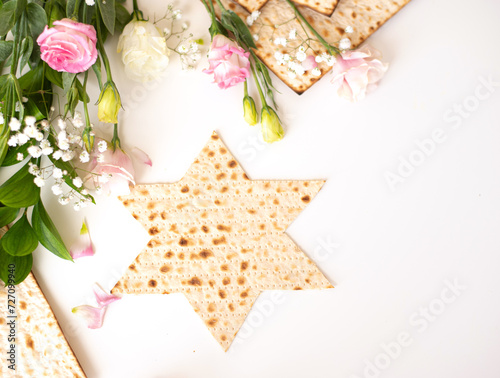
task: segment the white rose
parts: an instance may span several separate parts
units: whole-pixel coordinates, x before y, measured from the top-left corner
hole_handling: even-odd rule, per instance
[[[119,39],[117,52],[122,52],[122,60],[125,66],[125,71],[128,77],[135,81],[142,82],[146,82],[151,81],[160,77],[166,68],[169,62],[169,50],[166,44],[166,41],[156,26],[150,22],[133,20],[126,25]]]

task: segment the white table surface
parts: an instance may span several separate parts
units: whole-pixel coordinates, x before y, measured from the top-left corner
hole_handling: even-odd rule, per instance
[[[201,72],[207,61],[202,61],[196,72],[181,72],[178,57],[173,57],[164,81],[150,88],[127,80],[115,49],[117,38],[107,41],[114,74],[126,107],[121,116],[122,143],[127,147],[138,146],[150,154],[154,167],[136,165],[138,183],[167,183],[179,180],[215,129],[252,179],[328,179],[323,189],[286,232],[316,263],[337,288],[320,291],[263,293],[258,299],[244,327],[226,354],[181,294],[126,296],[109,307],[102,329],[90,330],[70,311],[73,306],[92,302],[91,284],[97,282],[109,290],[147,242],[149,236],[114,197],[100,197],[97,205],[76,213],[68,207],[59,206],[48,188],[43,197],[64,239],[69,245],[86,217],[97,255],[68,263],[40,248],[35,254],[34,271],[77,356],[89,378],[159,377],[178,378],[202,377],[374,377],[395,378],[448,377],[500,377],[498,354],[500,347],[500,139],[499,116],[500,84],[500,51],[498,47],[500,2],[494,0],[456,1],[414,0],[370,38],[368,43],[382,51],[390,67],[378,90],[356,105],[337,98],[331,88],[329,74],[300,97],[273,76],[286,129],[285,140],[269,146],[255,141],[259,128],[246,126],[241,115],[242,86],[223,91],[212,84],[209,76]],[[208,40],[209,21],[199,0],[179,2],[193,33]],[[141,0],[145,15],[162,14],[164,1]],[[434,137],[438,140],[425,156],[415,142]],[[398,173],[398,168],[405,177],[391,189],[385,176]],[[468,109],[461,116],[454,113],[454,104]],[[491,79],[498,85],[488,88],[482,83]],[[417,166],[403,166],[410,157]],[[98,126],[109,136],[108,125]],[[90,91],[97,97],[95,82]]]

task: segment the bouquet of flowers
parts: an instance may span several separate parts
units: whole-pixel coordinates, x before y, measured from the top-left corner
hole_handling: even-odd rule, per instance
[[[71,204],[77,210],[94,201],[93,193],[123,194],[129,192],[129,184],[134,182],[134,169],[129,155],[122,149],[119,136],[119,115],[122,104],[118,87],[114,81],[104,43],[111,34],[121,33],[118,45],[127,75],[133,80],[142,82],[159,79],[168,64],[171,50],[179,54],[183,67],[192,68],[201,57],[197,43],[181,36],[188,26],[184,24],[175,30],[175,22],[181,18],[181,12],[169,5],[164,17],[154,22],[147,21],[134,0],[132,14],[123,6],[124,0],[4,0],[0,5],[0,141],[0,169],[11,174],[0,187],[0,227],[11,226],[0,241],[0,280],[21,283],[30,271],[33,263],[32,254],[39,244],[62,259],[71,260],[77,257],[65,245],[41,200],[41,188],[49,186],[61,205]],[[97,136],[89,115],[90,98],[86,91],[89,75],[95,75],[100,89],[97,105],[99,121],[113,126],[113,137],[109,141]],[[135,154],[143,163],[152,164],[144,152],[134,148]],[[175,35],[179,40],[175,48],[168,48],[166,40]],[[172,28],[161,31],[156,24],[164,20],[169,21]],[[59,96],[64,97],[63,106],[59,110]]]

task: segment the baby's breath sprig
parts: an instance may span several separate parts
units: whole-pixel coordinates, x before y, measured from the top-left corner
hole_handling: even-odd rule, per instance
[[[169,26],[163,28],[163,36],[167,42],[175,37],[177,40],[173,47],[167,45],[169,50],[179,55],[181,62],[181,66],[183,70],[194,70],[201,58],[200,46],[204,43],[202,39],[193,39],[194,35],[190,33],[186,36],[185,34],[189,28],[188,22],[183,21],[179,28],[178,23],[182,18],[182,11],[179,9],[174,9],[173,5],[169,4],[164,15],[158,19],[154,18],[154,23],[156,27],[161,21],[169,21]]]
[[[323,46],[332,56],[336,56],[341,53],[340,49],[328,43],[311,25],[307,20],[300,12],[295,5],[291,0],[285,0],[290,6],[293,10],[296,16],[300,21],[304,25],[312,32],[317,39]]]
[[[329,44],[311,25],[298,9],[291,1],[287,0],[287,3],[291,6],[294,13],[293,17],[279,24],[269,24],[263,21],[259,20],[260,12],[257,11],[248,16],[246,21],[249,26],[256,25],[258,29],[254,35],[254,40],[259,40],[259,33],[262,29],[267,27],[273,29],[268,41],[276,45],[275,58],[280,65],[287,66],[288,74],[291,79],[302,76],[307,72],[315,76],[321,76],[322,71],[316,66],[322,62],[331,67],[336,63],[336,59],[339,54],[344,52],[351,47],[351,42],[349,38],[344,38],[334,44]],[[295,21],[302,32],[300,34],[295,27],[289,30],[287,35],[277,35],[281,27]],[[353,32],[353,28],[349,26],[344,30],[348,34]],[[316,46],[318,44],[322,45],[326,51],[320,52]],[[286,47],[287,51],[283,52],[281,47]]]

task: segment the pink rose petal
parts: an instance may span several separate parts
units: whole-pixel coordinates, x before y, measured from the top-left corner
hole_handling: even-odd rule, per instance
[[[93,286],[93,290],[99,307],[104,307],[116,301],[121,299],[122,298],[115,295],[106,293],[101,287],[99,284],[95,283]]]
[[[88,328],[93,329],[97,329],[101,327],[103,322],[104,315],[106,311],[106,306],[102,307],[98,307],[98,308],[86,305],[81,305],[73,308],[72,311],[73,313],[79,316],[87,322]]]
[[[137,147],[135,147],[132,149],[132,153],[137,160],[151,167],[152,166],[152,162],[148,154],[146,153],[142,150]]]
[[[77,259],[81,257],[92,256],[95,254],[89,232],[86,224],[84,219],[81,226],[80,234],[78,238],[73,244],[70,248],[70,254],[73,259]]]

